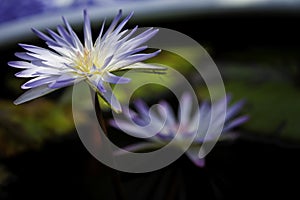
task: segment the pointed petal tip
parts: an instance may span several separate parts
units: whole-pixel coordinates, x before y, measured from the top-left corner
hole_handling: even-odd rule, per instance
[[[61,16],[63,22],[65,23],[67,21],[65,17],[63,16]]]
[[[11,67],[15,67],[17,65],[16,62],[18,61],[10,61],[6,63]]]
[[[16,105],[20,105],[21,103],[17,98],[14,102],[13,100],[13,104]]]
[[[26,90],[26,89],[30,89],[30,87],[28,87],[27,88],[26,83],[22,85],[21,84],[21,89]]]
[[[18,43],[19,46],[23,48],[28,46],[28,44],[20,43]]]
[[[118,114],[122,113],[122,109],[120,105],[119,103],[119,105],[115,106],[117,105],[111,105],[111,109],[116,113]]]
[[[134,15],[134,11],[132,11],[128,14],[127,18],[129,19]]]
[[[23,72],[21,71],[16,73],[13,75],[16,77],[22,77],[19,75]],[[21,88],[23,89],[22,86]]]
[[[89,17],[87,9],[85,9],[83,10],[84,20],[87,20]]]
[[[122,113],[122,109],[121,104],[117,101],[119,100],[115,99],[113,100],[109,103],[111,108],[114,112],[118,114]]]
[[[18,43],[19,46],[24,47],[22,46],[26,47],[30,46],[29,47],[33,46],[28,44],[22,43]]]
[[[22,52],[15,52],[14,54],[15,56],[24,60],[22,57],[22,54],[26,54]]]
[[[31,31],[35,33],[39,31],[37,29],[32,27],[31,30]]]
[[[119,20],[122,16],[122,11],[123,13],[122,9],[119,9],[118,13],[115,17],[114,20],[120,21]]]
[[[155,34],[158,32],[160,31],[158,30],[160,29],[156,28],[153,30]],[[153,28],[152,27],[152,29],[153,29]]]
[[[126,77],[120,76],[115,75],[109,72],[107,72],[103,75],[102,79],[106,82],[114,84],[125,84],[130,82],[131,80],[131,79]]]
[[[31,100],[32,99],[28,99],[21,97],[24,95],[22,95],[15,100],[13,102],[14,105],[19,105],[27,102]]]
[[[102,96],[103,97],[105,102],[108,104],[112,111],[118,114],[121,114],[123,110],[122,109],[121,105],[120,104],[116,99],[111,101],[110,103],[106,98]]]
[[[122,113],[122,109],[120,108],[121,109],[116,109],[112,107],[112,110],[118,114]]]
[[[96,91],[99,96],[97,97],[100,97],[113,111],[117,113],[121,113],[122,112],[122,108],[120,103],[117,99],[113,93],[113,92],[108,83],[106,86],[102,85],[104,92],[100,91],[98,87],[96,90]],[[96,89],[93,87],[92,87],[92,88]],[[99,82],[101,82],[100,80]]]
[[[188,157],[197,167],[201,167],[201,168],[205,167],[206,163],[205,159],[204,157],[200,157],[199,152],[200,149],[189,149],[185,152]]]
[[[196,166],[201,168],[205,167],[205,159],[203,158],[204,159],[193,160],[193,162]]]
[[[246,122],[250,120],[250,116],[249,115],[245,115],[241,117],[240,118],[241,122],[240,120],[241,124]]]
[[[31,30],[34,34],[39,35],[37,36],[41,35],[41,31],[40,31],[37,29],[33,27],[32,26]]]

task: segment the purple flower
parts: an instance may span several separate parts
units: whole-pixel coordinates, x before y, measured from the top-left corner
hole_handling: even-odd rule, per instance
[[[127,116],[123,119],[111,120],[110,124],[116,128],[120,129],[131,135],[143,138],[147,138],[149,141],[142,143],[135,144],[125,147],[125,150],[130,151],[140,151],[149,148],[158,147],[162,147],[167,144],[172,140],[175,141],[176,146],[180,148],[181,147],[193,138],[193,142],[189,148],[185,153],[197,166],[202,167],[205,163],[204,159],[200,159],[198,155],[202,142],[208,142],[212,139],[208,138],[204,139],[210,123],[212,108],[208,102],[203,102],[199,108],[198,112],[192,113],[191,95],[185,92],[180,101],[182,108],[178,110],[178,118],[176,118],[171,106],[166,102],[162,100],[159,104],[160,106],[157,113],[150,111],[148,106],[143,101],[139,100],[135,102],[135,111],[130,109],[128,111],[123,113]],[[223,126],[221,137],[220,139],[232,138],[233,134],[228,134],[231,129],[247,121],[249,117],[245,116],[234,118],[244,105],[244,101],[240,101],[227,108],[227,110],[223,110],[223,106],[229,104],[230,100],[230,96],[228,96],[216,102],[215,103],[214,107],[218,117],[222,113],[226,112],[225,122],[217,117],[212,123],[212,130],[218,127]],[[136,125],[129,122],[131,119],[138,125],[144,129],[137,130]],[[157,130],[158,126],[162,128],[153,135],[153,130]],[[147,126],[150,124],[151,122],[151,126]],[[152,137],[147,137],[147,135]]]
[[[122,84],[127,83],[131,80],[128,78],[117,76],[113,73],[117,71],[135,69],[152,72],[164,70],[166,68],[155,65],[147,64],[140,62],[157,55],[161,50],[150,53],[146,53],[140,52],[148,48],[145,46],[141,46],[157,33],[158,29],[150,28],[136,36],[132,37],[137,30],[137,26],[130,31],[122,29],[132,16],[132,11],[124,20],[119,23],[122,16],[121,9],[112,22],[108,29],[104,32],[104,27],[105,23],[103,23],[98,37],[93,44],[89,17],[86,10],[84,10],[84,43],[82,43],[65,18],[63,20],[65,27],[61,25],[57,26],[57,33],[48,29],[49,36],[35,29],[32,30],[36,35],[45,41],[49,49],[31,45],[23,44],[19,44],[28,52],[16,53],[16,56],[24,60],[22,61],[12,61],[8,64],[13,67],[22,69],[24,70],[16,74],[17,77],[28,78],[33,78],[21,86],[22,89],[29,89],[13,103],[20,104],[39,97],[61,88],[75,84],[81,81],[85,81],[110,104],[113,110],[120,113],[121,109],[120,103],[116,99],[109,84]]]

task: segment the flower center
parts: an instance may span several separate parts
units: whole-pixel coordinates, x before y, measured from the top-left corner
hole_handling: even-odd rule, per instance
[[[84,74],[88,74],[92,73],[93,67],[94,64],[95,66],[95,57],[92,52],[85,48],[84,49],[83,54],[79,53],[78,52],[77,57],[75,63],[75,68],[84,73]]]

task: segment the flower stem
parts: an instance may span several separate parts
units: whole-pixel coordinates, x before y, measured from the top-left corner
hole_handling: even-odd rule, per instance
[[[125,200],[124,194],[121,181],[119,172],[109,167],[107,167],[112,181],[113,189],[115,193],[116,197],[117,200]],[[94,101],[93,102],[97,118],[98,121],[105,135],[108,136],[108,134],[105,121],[103,115],[102,108],[101,110],[100,103],[98,98],[98,94],[96,93],[91,89],[91,95],[95,97],[93,97]],[[111,156],[113,156],[112,154]]]

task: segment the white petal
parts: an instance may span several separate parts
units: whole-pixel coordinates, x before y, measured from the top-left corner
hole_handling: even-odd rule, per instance
[[[171,127],[171,128],[176,126],[177,122],[176,124],[176,118],[172,108],[171,107],[167,102],[163,101],[159,102],[159,105],[163,107],[163,109],[160,109],[158,110],[161,116],[165,116],[167,117],[166,120],[166,126]]]
[[[179,121],[181,125],[187,125],[190,120],[191,115],[192,103],[192,99],[190,94],[186,93],[184,93],[181,98],[180,102],[180,106],[178,111]]]
[[[168,69],[167,68],[167,67],[162,66],[158,64],[150,64],[139,62],[126,66],[123,66],[121,69],[124,70],[132,70],[130,69],[135,70],[148,71],[152,72],[151,71],[155,72],[158,71],[162,71],[162,72]],[[112,71],[120,69],[120,68],[119,66],[118,68],[118,64],[117,62],[116,66],[115,66],[109,71]]]
[[[22,71],[15,74],[15,76],[20,77],[34,77],[42,75],[59,75],[61,71],[56,69],[43,67],[34,67],[36,68],[27,69]]]
[[[195,147],[190,147],[186,152],[186,154],[193,162],[196,166],[200,167],[204,167],[205,165],[205,159],[203,158],[199,158],[198,153],[199,155],[200,146],[199,148]]]
[[[122,110],[121,106],[119,102],[113,93],[112,89],[109,84],[103,84],[103,85],[105,88],[106,92],[99,93],[104,99],[111,107],[113,111],[114,110],[117,114],[118,113],[122,112]]]
[[[56,90],[57,89],[51,89],[46,86],[39,86],[41,87],[34,88],[27,91],[15,100],[14,103],[16,105],[21,104],[34,99],[45,95]]]
[[[163,146],[164,144],[152,142],[142,142],[144,143],[139,143],[130,145],[125,147],[124,148],[114,152],[114,155],[119,156],[132,152],[136,152],[140,151],[145,150],[157,149]]]
[[[90,20],[86,10],[84,10],[84,39],[85,47],[89,50],[91,50],[93,45],[92,42],[92,38],[91,29]]]
[[[113,126],[121,130],[127,134],[133,136],[133,137],[142,138],[147,138],[150,136],[147,133],[150,131],[143,131],[143,129],[146,129],[142,127],[137,129],[136,127],[139,126],[133,122],[132,123],[130,119],[122,120],[118,119],[117,122],[114,122]]]

